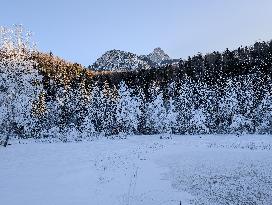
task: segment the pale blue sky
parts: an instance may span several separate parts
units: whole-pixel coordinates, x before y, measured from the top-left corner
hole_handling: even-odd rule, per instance
[[[119,49],[134,52],[138,54],[146,54],[150,52],[156,47],[161,47],[173,58],[185,57],[200,52],[204,53],[216,50],[220,51],[226,48],[235,48],[241,45],[253,44],[256,40],[272,40],[272,0],[266,0],[88,0],[1,0],[0,25],[7,26],[20,23],[30,30],[34,32],[39,49],[43,51],[51,51],[55,54],[71,61],[79,62],[84,65],[91,64],[106,51],[112,49]]]

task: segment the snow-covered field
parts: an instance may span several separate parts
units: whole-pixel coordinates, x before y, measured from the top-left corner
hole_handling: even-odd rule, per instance
[[[0,147],[0,204],[7,205],[82,205],[151,205],[208,204],[272,204],[272,136],[247,135],[238,137],[233,135],[201,136],[172,136],[172,139],[162,139],[158,136],[130,136],[126,139],[102,139],[89,142],[67,143],[43,143],[26,141],[22,144],[14,143],[6,148]]]

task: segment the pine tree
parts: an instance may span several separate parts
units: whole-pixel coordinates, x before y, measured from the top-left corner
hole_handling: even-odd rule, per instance
[[[178,112],[177,119],[177,128],[178,133],[183,134],[185,134],[189,132],[190,126],[190,119],[192,118],[192,114],[191,111],[193,107],[193,93],[192,84],[189,79],[189,78],[186,77],[181,83],[181,84],[180,88],[178,92],[178,96],[176,98],[176,108]]]
[[[21,136],[28,137],[31,135],[31,131],[35,128],[35,124],[38,120],[34,118],[32,111],[33,111],[33,103],[38,100],[39,96],[42,91],[41,81],[41,77],[38,72],[35,68],[35,62],[20,56],[16,56],[6,59],[1,59],[0,63],[1,93],[1,102],[0,104],[2,112],[1,123],[3,128],[3,131],[8,138],[15,134]]]
[[[167,108],[166,115],[164,125],[164,132],[170,134],[176,133],[177,129],[177,119],[178,113],[176,109],[176,103],[173,99],[171,96],[168,102],[168,106]]]
[[[91,88],[90,103],[89,109],[88,110],[90,118],[95,130],[97,133],[101,133],[102,131],[102,123],[104,115],[104,108],[105,110],[104,102],[104,96],[102,91],[98,85],[97,84],[93,84]]]
[[[231,126],[234,130],[233,130],[236,134],[237,132],[242,133],[254,133],[255,131],[255,127],[253,122],[254,110],[254,97],[252,85],[252,76],[245,76],[247,77],[242,77],[238,78],[238,83],[236,83],[237,88],[236,89],[238,88],[238,107],[238,111],[233,117],[233,118]]]
[[[102,127],[102,131],[103,135],[109,136],[110,135],[115,134],[116,130],[116,113],[117,101],[116,92],[117,92],[115,87],[111,89],[109,86],[108,82],[104,82],[104,84],[102,90],[103,94],[101,100],[101,106],[104,106],[102,115],[103,115]]]
[[[237,83],[236,85],[233,81],[234,80],[229,79],[226,84],[225,90],[224,93],[219,102],[219,128],[220,132],[225,134],[233,132],[231,126],[234,115],[238,113],[239,112],[238,95]]]
[[[123,82],[121,82],[119,90],[119,100],[117,106],[117,111],[116,118],[118,126],[119,132],[127,134],[134,134],[138,132],[138,128],[141,112],[140,107],[142,103],[141,102],[139,97],[135,96],[135,94],[133,94],[133,90],[128,88],[128,86]]]
[[[257,109],[256,120],[258,123],[258,125],[256,129],[256,132],[260,134],[271,134],[272,132],[272,98],[270,94],[268,93],[266,93],[263,99],[259,105]]]
[[[209,133],[209,130],[207,126],[206,127],[207,122],[207,118],[205,114],[205,112],[203,108],[196,108],[198,109],[193,108],[191,111],[192,118],[190,120],[190,130],[189,130],[191,134],[205,134]]]
[[[97,135],[95,128],[92,122],[92,116],[90,112],[89,111],[87,117],[86,115],[82,123],[80,128],[82,135],[82,137],[83,139],[92,138],[96,137]]]
[[[164,107],[163,95],[160,91],[156,92],[158,93],[157,96],[153,96],[153,100],[147,104],[147,109],[146,113],[147,115],[147,119],[146,123],[151,133],[155,133],[157,134],[166,132],[165,127],[165,122],[167,118],[167,114],[165,106]]]

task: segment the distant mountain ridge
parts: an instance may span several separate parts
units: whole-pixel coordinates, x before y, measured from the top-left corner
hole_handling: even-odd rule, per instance
[[[162,65],[168,64],[172,64],[172,63],[180,60],[171,59],[162,49],[158,47],[153,50],[154,51],[147,55],[142,55],[138,56],[138,55],[133,53],[119,50],[112,50],[108,51],[99,58],[96,61],[92,66],[88,67],[93,70],[108,71],[127,71],[143,69],[148,69],[158,67]]]

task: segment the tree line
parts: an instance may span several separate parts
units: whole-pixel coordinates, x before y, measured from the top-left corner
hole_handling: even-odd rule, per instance
[[[1,139],[6,142],[10,137],[27,138],[56,138],[65,141],[72,139],[77,140],[101,136],[137,134],[214,134],[247,133],[272,134],[271,116],[272,110],[271,85],[272,41],[266,42],[256,42],[252,47],[241,47],[232,51],[228,49],[221,53],[215,52],[204,55],[198,54],[185,60],[180,60],[178,64],[171,64],[156,68],[145,70],[137,70],[126,72],[101,72],[90,71],[79,64],[67,62],[51,54],[44,54],[32,48],[22,34],[22,27],[16,27],[16,37],[9,37],[9,31],[1,27],[0,72],[0,115]]]

